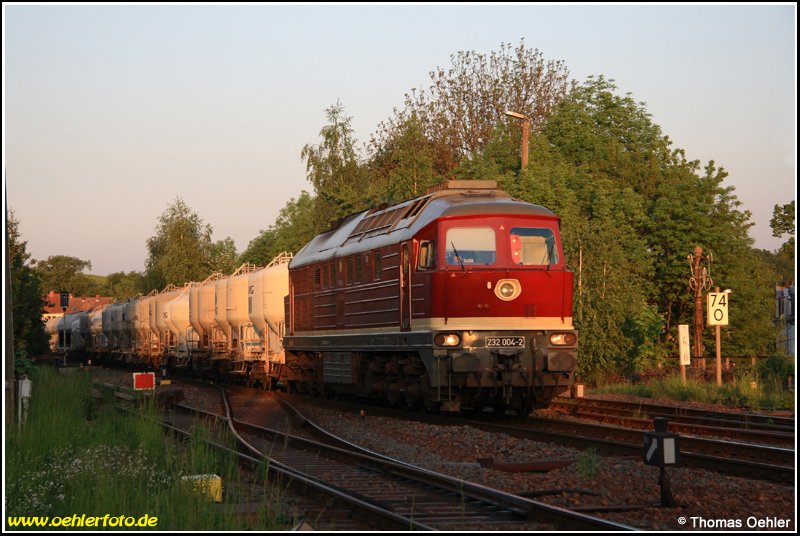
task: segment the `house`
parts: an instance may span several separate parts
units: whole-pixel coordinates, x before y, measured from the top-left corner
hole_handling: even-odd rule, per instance
[[[70,314],[97,309],[114,302],[115,298],[111,297],[104,297],[97,295],[90,297],[83,297],[75,296],[70,293],[66,314]],[[63,316],[64,312],[61,306],[60,297],[60,293],[51,290],[47,295],[43,296],[44,306],[43,320],[47,321],[52,318],[57,318]]]

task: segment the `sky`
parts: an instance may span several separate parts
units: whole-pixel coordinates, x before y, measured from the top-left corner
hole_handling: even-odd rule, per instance
[[[364,143],[403,101],[404,93],[430,84],[429,71],[451,65],[450,56],[464,49],[488,54],[506,43],[540,49],[546,60],[563,60],[576,82],[598,74],[615,80],[620,92],[646,104],[653,120],[689,158],[724,166],[742,206],[753,214],[751,234],[757,247],[774,251],[786,240],[772,237],[769,223],[774,205],[789,203],[796,195],[796,7],[790,4],[621,6],[607,5],[303,5],[18,5],[3,3],[3,143],[4,199],[17,217],[29,253],[37,260],[62,253],[91,261],[94,275],[144,269],[147,238],[154,236],[158,218],[178,196],[214,229],[213,240],[232,237],[239,251],[272,223],[286,202],[310,187],[300,155],[303,145],[319,143],[326,108],[340,100],[351,117],[356,139]]]

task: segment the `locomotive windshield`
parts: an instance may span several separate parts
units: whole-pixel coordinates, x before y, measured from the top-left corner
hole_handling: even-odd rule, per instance
[[[555,238],[552,230],[547,228],[537,228],[515,227],[509,231],[512,262],[517,265],[553,265],[559,262]]]
[[[447,230],[445,244],[446,244],[445,255],[446,263],[451,266],[468,265],[482,265],[486,266],[496,264],[496,245],[495,230],[489,227],[470,227],[468,228],[451,228]]]

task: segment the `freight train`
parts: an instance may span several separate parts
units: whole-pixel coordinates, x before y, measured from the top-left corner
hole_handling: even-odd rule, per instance
[[[578,334],[573,325],[573,275],[566,267],[561,243],[559,218],[546,208],[517,200],[497,188],[495,181],[448,181],[415,199],[392,206],[383,206],[351,215],[310,241],[296,255],[283,254],[263,268],[245,264],[228,277],[217,272],[202,282],[167,288],[92,312],[67,316],[47,325],[55,340],[60,329],[71,334],[71,340],[59,340],[59,345],[97,357],[149,365],[157,370],[169,368],[241,376],[252,384],[279,386],[291,391],[318,394],[345,393],[386,400],[394,404],[456,412],[463,408],[513,409],[524,415],[572,388],[577,361]]]

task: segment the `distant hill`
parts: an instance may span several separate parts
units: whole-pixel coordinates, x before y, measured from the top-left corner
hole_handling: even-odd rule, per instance
[[[103,275],[85,274],[87,278],[91,280],[93,284],[99,287],[103,288],[107,287],[108,283],[107,276]]]

